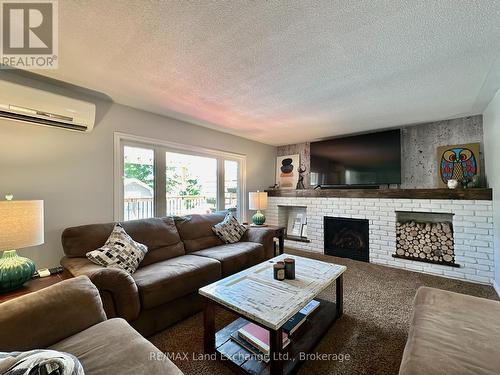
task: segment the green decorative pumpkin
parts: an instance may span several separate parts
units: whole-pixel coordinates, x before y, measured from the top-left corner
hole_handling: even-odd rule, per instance
[[[0,258],[0,293],[7,292],[19,288],[27,281],[31,279],[35,271],[35,264],[30,259],[18,256],[15,250],[11,250],[7,251],[4,251],[2,258]]]

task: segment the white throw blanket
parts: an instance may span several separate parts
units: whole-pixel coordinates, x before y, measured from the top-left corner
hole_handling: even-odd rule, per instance
[[[0,353],[0,375],[84,375],[84,370],[77,358],[71,354],[50,350],[34,350],[25,352]]]

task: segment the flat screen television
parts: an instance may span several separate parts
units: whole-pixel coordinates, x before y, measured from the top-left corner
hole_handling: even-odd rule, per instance
[[[341,187],[374,186],[388,184],[401,184],[401,136],[400,129],[332,139],[311,143],[310,149],[311,157],[311,175],[310,184],[314,186],[320,185],[324,187]]]

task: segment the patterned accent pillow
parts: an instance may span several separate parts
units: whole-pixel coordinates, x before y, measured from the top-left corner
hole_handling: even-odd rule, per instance
[[[114,228],[105,244],[101,248],[88,252],[86,255],[89,260],[96,264],[106,267],[123,269],[130,274],[134,273],[143,259],[148,250],[148,247],[135,241],[130,237],[118,222],[114,227]]]
[[[238,242],[246,231],[246,227],[240,224],[234,216],[230,213],[228,213],[223,221],[213,226],[212,230],[223,242],[228,243],[233,243]]]

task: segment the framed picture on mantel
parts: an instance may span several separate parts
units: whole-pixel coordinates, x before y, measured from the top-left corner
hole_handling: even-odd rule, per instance
[[[461,187],[464,182],[470,184],[475,176],[479,177],[480,171],[480,143],[469,143],[471,144],[466,144],[443,146],[437,148],[438,174],[438,187],[443,188],[447,187],[448,180],[452,179],[457,181]]]
[[[276,170],[276,182],[279,186],[280,189],[296,189],[297,184],[299,177],[298,169],[299,167],[300,157],[298,153],[293,155],[281,156],[277,157]]]

